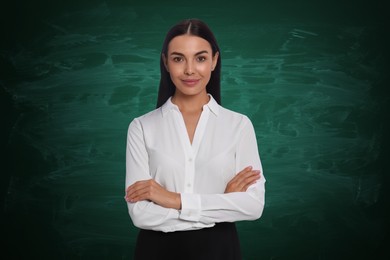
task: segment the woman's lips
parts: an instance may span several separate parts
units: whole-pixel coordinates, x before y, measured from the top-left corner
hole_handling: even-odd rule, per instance
[[[196,85],[199,81],[199,79],[185,79],[187,80],[182,80],[182,81],[185,85],[192,86]]]

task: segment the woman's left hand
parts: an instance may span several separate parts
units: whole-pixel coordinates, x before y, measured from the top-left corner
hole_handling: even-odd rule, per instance
[[[148,200],[153,202],[163,207],[168,208],[181,209],[181,197],[179,193],[171,192],[164,188],[153,179],[138,181],[131,185],[126,189],[126,194],[125,199],[127,202],[134,203],[139,201]]]

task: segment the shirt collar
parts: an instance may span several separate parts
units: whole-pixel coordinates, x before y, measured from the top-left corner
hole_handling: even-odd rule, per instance
[[[172,103],[171,98],[173,97],[170,97],[164,104],[161,108],[163,118],[168,112],[169,112],[174,110],[179,111],[179,110],[178,106]],[[216,101],[212,96],[213,95],[208,94],[210,98],[209,102],[203,106],[205,107],[203,108],[208,107],[209,109],[209,110],[217,116],[218,116],[219,112],[219,105]]]
[[[210,98],[210,101],[206,104],[212,113],[213,112],[217,117],[219,113],[220,106],[212,96],[213,95],[208,94]]]

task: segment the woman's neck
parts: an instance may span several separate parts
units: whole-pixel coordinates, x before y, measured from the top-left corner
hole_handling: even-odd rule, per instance
[[[210,98],[207,94],[207,93],[201,95],[191,96],[178,95],[175,93],[171,100],[173,104],[177,105],[179,108],[181,112],[197,112],[202,110],[204,105],[208,103],[210,99]]]

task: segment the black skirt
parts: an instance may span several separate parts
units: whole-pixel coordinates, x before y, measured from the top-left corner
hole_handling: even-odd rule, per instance
[[[241,260],[240,245],[235,223],[218,223],[213,227],[190,231],[179,231],[166,233],[162,232],[141,229],[138,235],[135,253],[135,260],[154,260],[167,259],[174,260],[178,259],[183,260]]]

